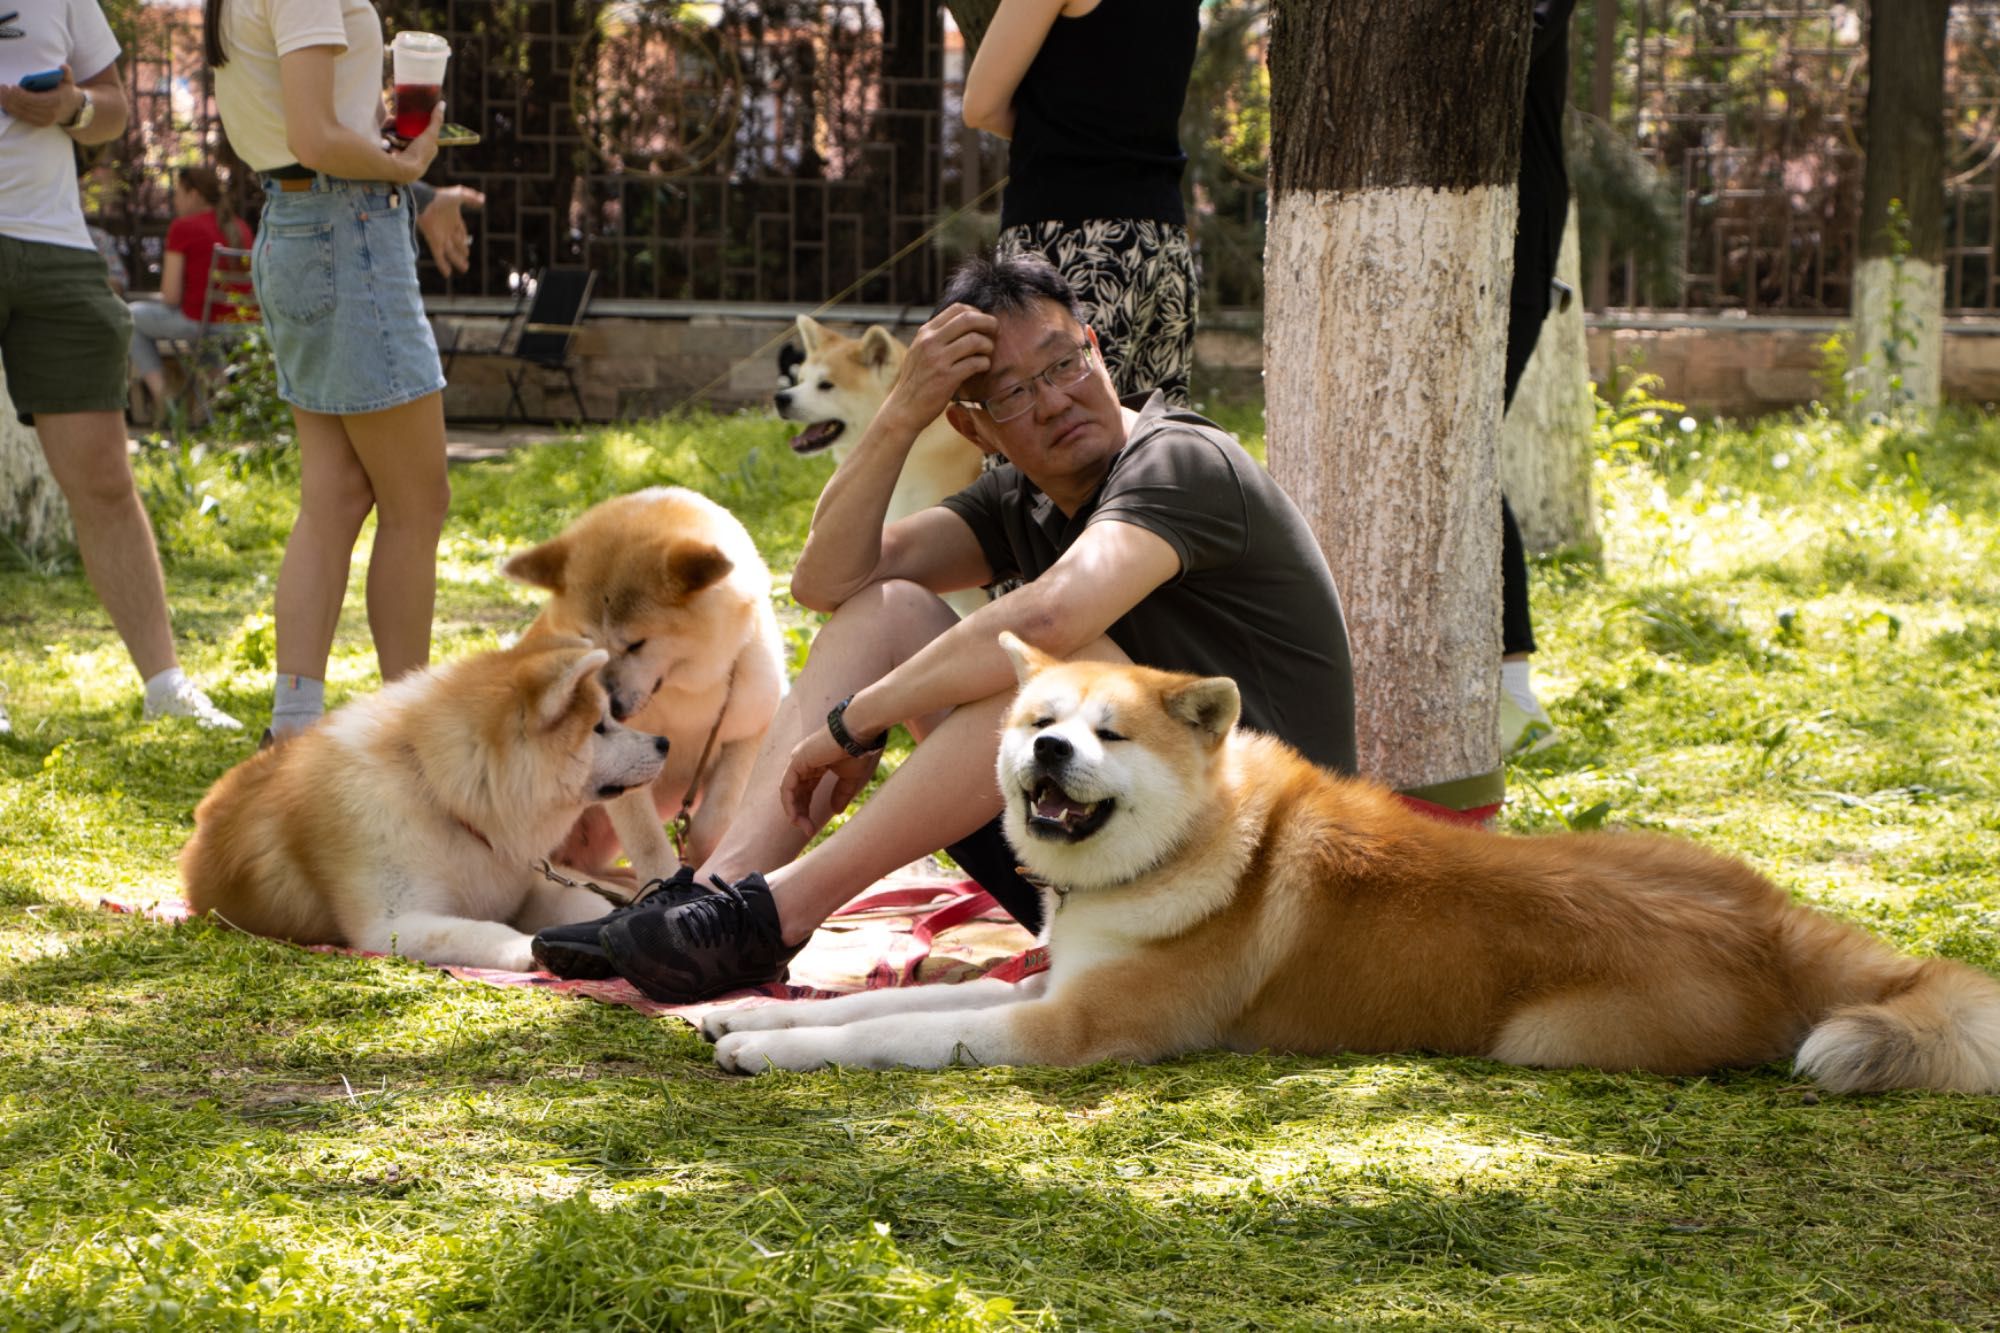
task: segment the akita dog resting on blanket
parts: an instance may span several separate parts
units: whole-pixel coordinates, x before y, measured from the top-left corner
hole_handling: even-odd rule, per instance
[[[601,676],[609,655],[582,640],[548,636],[405,676],[375,694],[349,703],[309,729],[240,763],[221,777],[196,809],[196,832],[179,856],[190,907],[248,932],[309,944],[342,945],[446,964],[529,971],[533,931],[603,915],[606,901],[590,890],[551,883],[537,868],[586,807],[653,782],[667,758],[669,741],[614,722]]]
[[[1788,1059],[1831,1090],[2000,1091],[2000,984],[1957,962],[1903,958],[1864,933],[1800,906],[1747,865],[1676,839],[1619,832],[1516,837],[1448,825],[1411,811],[1386,789],[1319,770],[1274,738],[1233,729],[1240,706],[1234,682],[1099,664],[1061,664],[1003,634],[1023,683],[1003,729],[998,769],[1009,838],[1027,869],[1056,888],[1047,973],[1017,984],[981,981],[719,1011],[704,1023],[722,1067],[743,1072],[842,1065],[1076,1064],[1106,1059],[1148,1061],[1209,1047],[1306,1053],[1430,1051],[1537,1066],[1688,1073]]]

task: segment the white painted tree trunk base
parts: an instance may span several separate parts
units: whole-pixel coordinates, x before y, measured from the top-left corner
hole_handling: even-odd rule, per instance
[[[1354,659],[1359,770],[1394,787],[1407,788],[1488,773],[1498,768],[1497,696],[1500,626],[1498,431],[1516,190],[1510,185],[1459,191],[1403,187],[1356,192],[1298,191],[1273,198],[1266,250],[1265,365],[1268,455],[1272,472],[1313,524],[1343,599]]]
[[[1941,402],[1944,288],[1944,266],[1916,260],[1879,257],[1864,258],[1856,267],[1853,282],[1853,334],[1849,357],[1851,386],[1858,395],[1854,408],[1861,413],[1935,410]]]
[[[1568,548],[1597,548],[1596,514],[1591,495],[1593,404],[1589,378],[1579,256],[1577,208],[1572,199],[1557,267],[1557,276],[1577,293],[1567,311],[1551,310],[1500,430],[1500,485],[1516,517],[1528,552],[1540,554]]]
[[[35,558],[46,557],[73,537],[67,504],[48,469],[34,429],[18,422],[14,405],[6,389],[4,370],[0,370],[0,532]]]

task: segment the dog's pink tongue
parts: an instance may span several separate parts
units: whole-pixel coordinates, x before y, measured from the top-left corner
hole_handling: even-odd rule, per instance
[[[1072,816],[1079,816],[1085,813],[1086,807],[1070,800],[1056,788],[1046,785],[1037,795],[1034,805],[1036,817],[1060,823],[1065,822]]]
[[[795,452],[808,453],[824,446],[831,441],[840,429],[840,424],[832,421],[816,422],[790,440],[790,446]]]

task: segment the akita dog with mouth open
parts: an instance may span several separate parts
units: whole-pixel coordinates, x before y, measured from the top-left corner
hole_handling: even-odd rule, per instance
[[[1048,972],[1017,984],[983,981],[719,1011],[704,1022],[722,1067],[744,1072],[829,1065],[1076,1064],[1107,1059],[1147,1061],[1210,1047],[1307,1053],[1427,1051],[1530,1065],[1688,1074],[1788,1059],[1831,1090],[2000,1091],[2000,983],[1958,962],[1904,958],[1863,932],[1799,905],[1749,866],[1679,839],[1623,832],[1520,837],[1445,824],[1412,811],[1385,788],[1318,769],[1275,738],[1235,729],[1240,704],[1235,683],[1126,666],[1058,662],[1003,634],[1023,683],[1004,725],[998,767],[1008,837],[1026,868],[1054,888]]]
[[[791,441],[791,449],[802,457],[828,451],[841,462],[878,414],[896,380],[909,349],[883,325],[870,326],[859,338],[844,337],[801,315],[796,326],[806,354],[789,372],[792,381],[773,396],[780,417],[809,424]],[[888,503],[885,525],[925,509],[976,481],[982,466],[981,450],[940,416],[923,430],[911,446]],[[964,616],[986,603],[984,591],[972,588],[947,595],[945,600]]]

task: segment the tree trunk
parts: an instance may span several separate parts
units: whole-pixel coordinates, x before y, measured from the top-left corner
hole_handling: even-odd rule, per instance
[[[1270,32],[1272,187],[1266,255],[1266,385],[1270,468],[1313,524],[1343,595],[1355,664],[1359,766],[1364,773],[1404,790],[1498,777],[1497,700],[1501,597],[1497,450],[1530,14],[1527,5],[1466,5],[1457,0],[1276,0]]]
[[[1620,11],[1618,0],[1595,0],[1593,12],[1593,46],[1590,113],[1602,126],[1609,127],[1611,123],[1613,79],[1617,48],[1616,42]],[[1588,309],[1601,313],[1609,303],[1610,277],[1610,248],[1608,234],[1594,248],[1591,256],[1588,291],[1583,293]],[[1572,210],[1570,234],[1575,234],[1575,216]]]
[[[34,430],[18,422],[15,409],[6,387],[4,370],[0,370],[0,534],[38,560],[47,556],[72,538],[67,506],[48,468]]]
[[[945,0],[945,6],[963,35],[968,66],[978,44],[998,7],[999,0]]]
[[[1940,402],[1944,292],[1943,238],[1945,125],[1944,114],[1944,53],[1949,0],[1906,0],[1893,7],[1879,0],[1871,8],[1861,257],[1854,274],[1852,365],[1859,409],[1871,412],[1903,408],[1934,409]]]
[[[1595,511],[1591,496],[1593,403],[1589,384],[1583,300],[1573,296],[1567,310],[1550,311],[1502,426],[1500,449],[1501,485],[1515,514],[1527,549],[1536,554],[1568,548],[1596,549]],[[1579,235],[1576,203],[1572,198],[1557,265],[1557,277],[1575,289],[1579,281]]]

